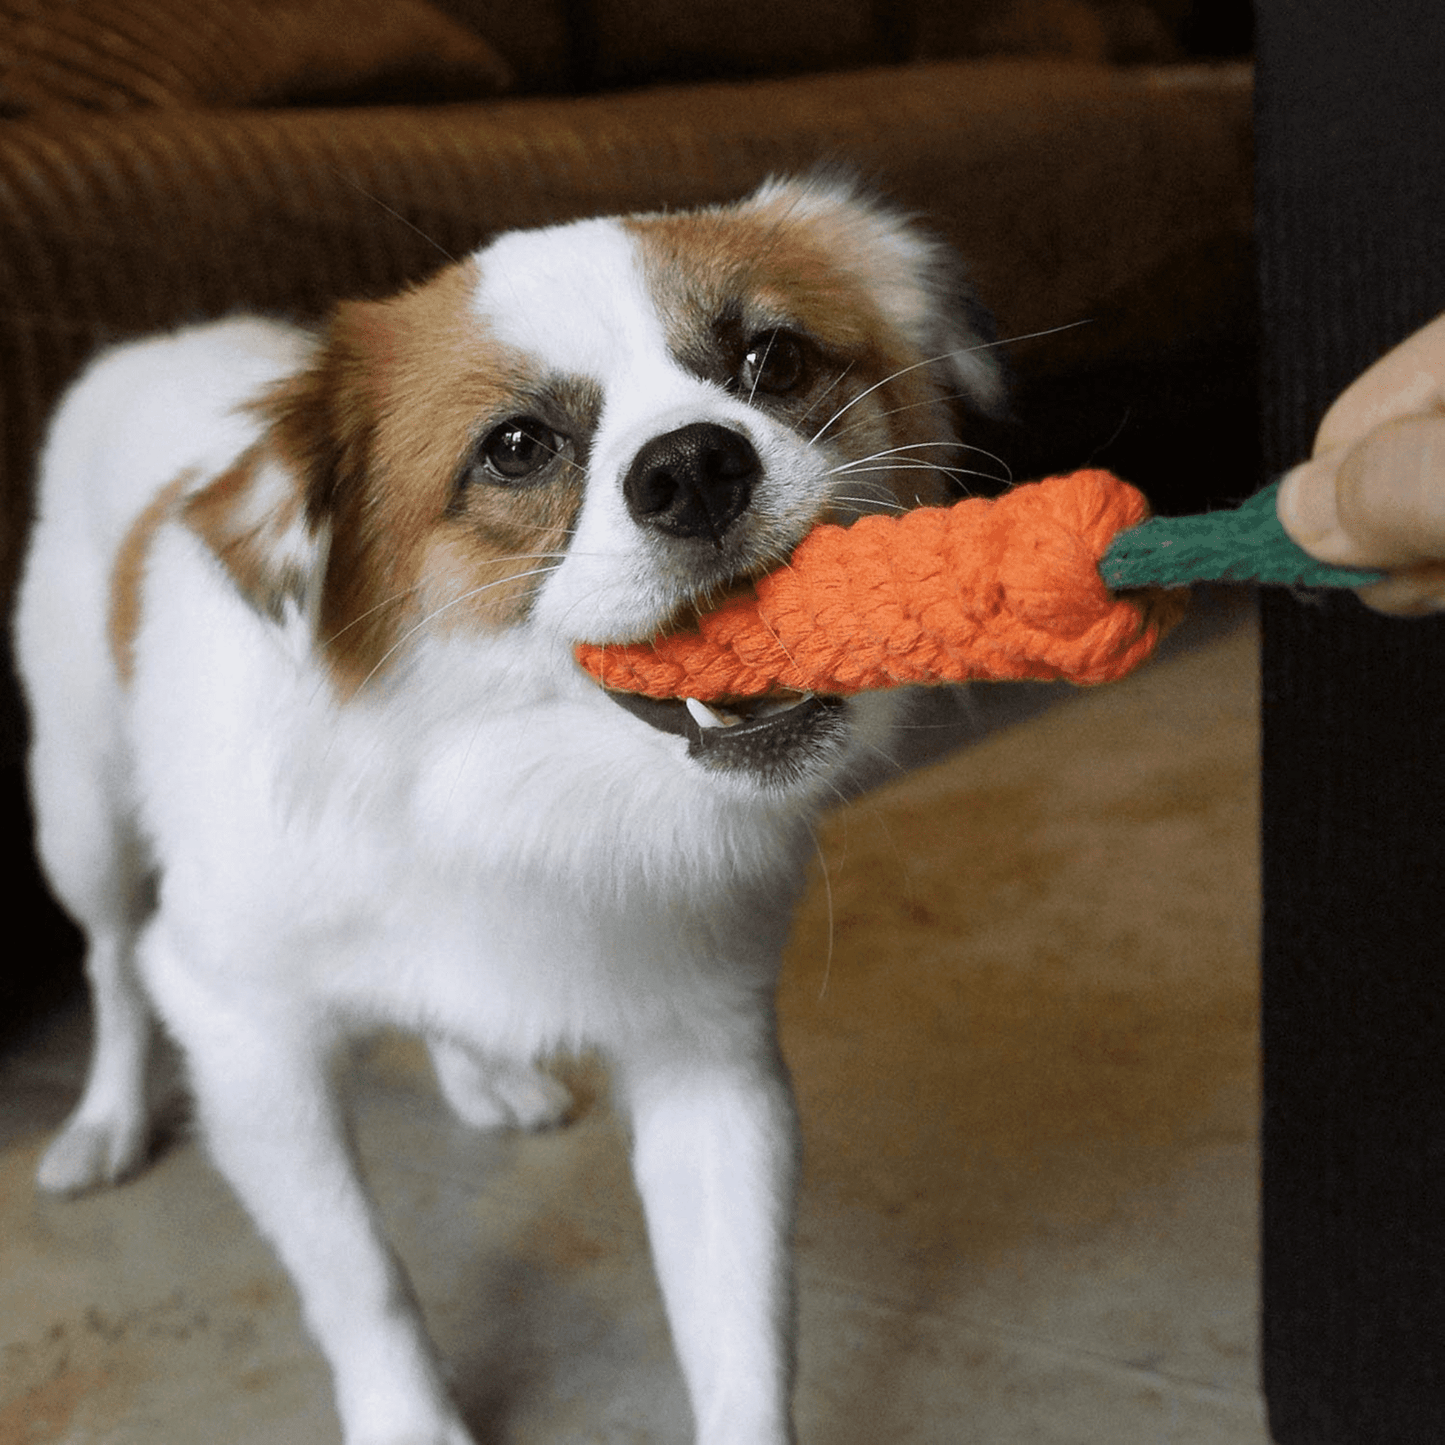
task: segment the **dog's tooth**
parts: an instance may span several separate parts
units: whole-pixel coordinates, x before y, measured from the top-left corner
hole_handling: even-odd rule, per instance
[[[689,697],[684,700],[686,708],[699,727],[704,729],[717,728],[725,725],[723,719],[716,714],[711,708],[697,699]]]
[[[763,717],[775,716],[793,709],[808,701],[814,695],[810,693],[798,693],[763,700],[756,710],[756,716]]]

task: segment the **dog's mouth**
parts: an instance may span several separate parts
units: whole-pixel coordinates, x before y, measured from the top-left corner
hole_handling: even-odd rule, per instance
[[[810,693],[778,692],[761,697],[708,704],[694,699],[658,699],[606,689],[606,695],[637,718],[660,731],[687,738],[689,757],[710,770],[745,773],[762,783],[783,786],[801,779],[838,748],[846,734],[845,700]]]
[[[686,738],[688,758],[709,771],[736,774],[762,786],[786,789],[825,769],[838,756],[849,735],[848,704],[845,698],[778,687],[760,696],[723,698],[708,702],[690,697],[657,698],[603,687],[604,694],[641,721],[661,732]],[[745,573],[708,592],[706,611],[715,611],[752,592],[757,574]],[[662,631],[696,629],[703,606],[693,603]]]

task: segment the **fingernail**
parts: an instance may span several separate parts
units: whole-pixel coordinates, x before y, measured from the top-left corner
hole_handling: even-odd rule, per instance
[[[1348,542],[1340,528],[1335,499],[1335,464],[1317,459],[1296,465],[1282,478],[1276,501],[1276,511],[1283,529],[1297,544],[1321,560],[1332,562],[1348,560]]]

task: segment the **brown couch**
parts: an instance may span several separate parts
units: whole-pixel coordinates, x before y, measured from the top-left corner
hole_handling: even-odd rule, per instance
[[[1189,54],[1201,31],[1183,0],[527,0],[0,0],[0,602],[7,610],[27,524],[33,454],[54,398],[98,344],[244,307],[311,315],[337,295],[386,292],[503,229],[621,208],[678,206],[739,195],[769,172],[847,161],[905,205],[925,212],[959,249],[1004,338],[1018,379],[1020,424],[1001,444],[1018,475],[1094,461],[1115,464],[1176,510],[1250,490],[1220,419],[1249,419],[1251,307],[1250,70]],[[9,834],[24,836],[16,799],[23,726],[7,682],[0,728]]]

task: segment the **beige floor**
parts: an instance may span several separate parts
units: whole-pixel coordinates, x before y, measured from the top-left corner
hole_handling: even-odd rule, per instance
[[[1264,1445],[1256,1372],[1255,640],[1247,609],[1196,623],[1191,644],[1118,687],[1077,695],[890,785],[832,818],[822,838],[829,888],[818,879],[797,926],[783,996],[786,1043],[798,1085],[809,1153],[800,1234],[802,1347],[797,1419],[803,1444]],[[84,1047],[84,1014],[60,1016],[0,1063],[0,1444],[321,1445],[336,1439],[321,1364],[304,1337],[284,1278],[181,1126],[150,1169],[124,1188],[69,1203],[38,1197],[30,1182],[39,1149],[73,1097]],[[359,1135],[372,1177],[480,1441],[682,1443],[688,1424],[625,1167],[624,1144],[599,1077],[580,1071],[586,1105],[572,1126],[544,1137],[474,1136],[446,1116],[408,1045],[384,1044],[358,1067]]]

